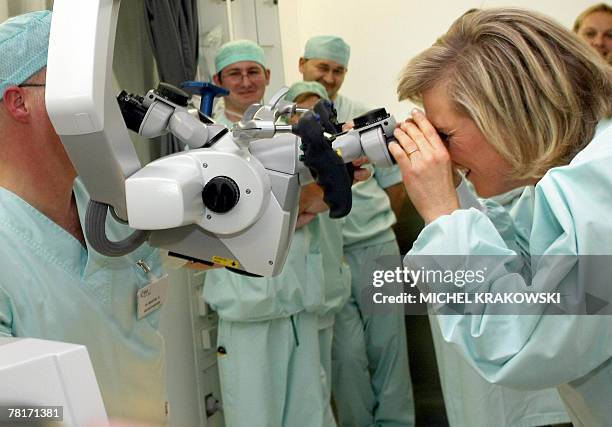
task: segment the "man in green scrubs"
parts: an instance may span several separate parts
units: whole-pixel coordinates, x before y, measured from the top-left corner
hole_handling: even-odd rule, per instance
[[[297,219],[301,227],[295,231],[286,263],[280,275],[270,278],[248,277],[224,270],[211,271],[206,274],[203,297],[219,315],[218,358],[225,420],[228,427],[245,426],[298,426],[327,427],[336,425],[331,412],[328,382],[325,372],[325,354],[331,354],[331,329],[334,312],[345,303],[349,293],[349,271],[342,263],[342,221],[330,219],[327,213],[311,216],[308,224]],[[231,91],[225,99],[225,108],[215,112],[213,119],[228,126],[239,119],[250,103],[260,102],[271,73],[266,69],[264,51],[252,41],[240,40],[222,45],[216,56],[216,74],[213,81]],[[303,188],[300,200],[306,206],[311,194],[312,187]],[[322,319],[332,321],[326,328],[321,328]]]
[[[213,82],[218,86],[224,87],[231,93],[222,99],[223,107],[214,109],[213,117],[217,122],[230,126],[241,119],[247,108],[251,105],[262,101],[266,88],[270,81],[270,70],[266,68],[265,54],[262,48],[250,40],[237,40],[223,44],[215,56],[216,73],[213,77]]]
[[[46,68],[51,12],[41,11],[14,17],[0,25],[0,124],[2,136],[0,143],[0,316],[0,336],[37,338],[82,344],[87,347],[107,411],[109,416],[162,424],[166,421],[168,409],[166,401],[163,342],[158,330],[159,310],[141,318],[137,317],[137,291],[160,278],[162,274],[159,252],[145,244],[128,256],[111,258],[99,254],[90,246],[82,231],[89,197],[48,117],[45,105]],[[109,218],[107,222],[107,232],[111,240],[119,240],[133,231]],[[148,274],[138,265],[138,261],[152,270]]]
[[[383,256],[397,256],[399,265],[399,249],[391,226],[397,221],[392,206],[400,209],[404,195],[398,168],[381,168],[368,166],[373,174],[370,178],[353,186],[353,207],[343,226],[344,253],[351,270],[351,297],[335,318],[333,345],[332,390],[338,409],[338,421],[341,426],[414,426],[414,409],[406,343],[403,307],[384,306],[384,313],[373,314],[371,310],[364,309],[362,295],[371,285],[371,273],[368,269],[374,259]],[[368,111],[367,107],[338,93],[347,73],[350,49],[344,40],[335,36],[317,36],[308,40],[303,57],[299,60],[299,68],[305,81],[317,81],[324,86],[337,111],[339,122],[347,122]]]

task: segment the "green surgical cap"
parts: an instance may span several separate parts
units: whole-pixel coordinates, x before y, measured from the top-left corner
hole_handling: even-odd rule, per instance
[[[3,97],[6,87],[21,84],[46,66],[47,60],[51,19],[51,12],[46,10],[20,15],[9,19],[0,25],[0,101]]]
[[[308,93],[314,94],[318,96],[322,99],[329,99],[328,95],[324,86],[319,83],[315,81],[302,81],[293,84],[290,88],[284,99],[288,101],[292,102],[301,95]]]
[[[304,58],[307,59],[317,59],[330,60],[338,63],[348,68],[348,64],[350,55],[350,47],[342,38],[335,36],[315,36],[308,40],[305,47]]]
[[[220,47],[215,57],[215,61],[216,73],[218,73],[226,67],[237,62],[244,61],[251,61],[256,62],[266,68],[265,54],[262,48],[255,43],[249,40],[236,40],[225,44]]]

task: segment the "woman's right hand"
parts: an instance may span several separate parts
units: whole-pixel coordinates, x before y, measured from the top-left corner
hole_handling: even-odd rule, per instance
[[[406,191],[413,204],[426,223],[430,223],[439,217],[451,213],[460,207],[455,189],[456,174],[448,151],[436,130],[421,111],[414,109],[412,119],[401,123],[394,133],[397,142],[389,143],[389,150],[395,159],[400,168]]]

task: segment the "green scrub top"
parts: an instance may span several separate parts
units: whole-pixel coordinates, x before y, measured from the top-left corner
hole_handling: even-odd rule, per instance
[[[396,219],[391,207],[389,199],[384,189],[402,182],[401,174],[397,165],[387,168],[380,168],[369,164],[365,166],[370,170],[372,176],[365,181],[355,184],[352,189],[353,199],[353,206],[351,212],[346,218],[346,223],[343,231],[345,248],[356,248],[380,244],[395,240],[395,236],[391,227],[395,224]],[[370,110],[364,105],[339,94],[334,101],[334,105],[338,113],[338,120],[344,123]]]
[[[206,272],[203,292],[203,296],[206,301],[219,315],[223,320],[240,322],[249,321],[254,322],[288,317],[302,311],[305,304],[315,302],[321,299],[321,291],[315,286],[308,286],[312,275],[316,272],[310,272],[307,268],[308,247],[311,236],[303,230],[297,230],[294,234],[283,270],[276,277],[251,277],[239,274],[223,269],[217,269]]]
[[[231,129],[234,123],[229,120],[226,116],[224,112],[224,110],[218,110],[214,112],[213,113],[213,118],[216,122],[225,126]]]
[[[0,336],[30,337],[81,344],[87,347],[107,411],[109,416],[161,423],[166,419],[166,402],[163,340],[157,329],[159,310],[138,321],[136,311],[136,291],[150,282],[136,262],[143,259],[158,278],[162,275],[161,260],[158,251],[145,244],[129,255],[117,258],[102,256],[89,246],[85,247],[69,233],[12,192],[0,188],[0,270]],[[83,230],[84,219],[89,197],[81,182],[76,180],[73,189]],[[128,227],[114,221],[109,215],[107,222],[107,234],[111,240],[118,240],[132,232]]]
[[[521,255],[522,262],[495,266],[480,288],[509,292],[524,291],[528,285],[534,291],[556,289],[564,295],[606,277],[612,277],[612,262],[602,263],[595,269],[583,258],[567,266],[567,257],[554,257],[558,255],[612,255],[612,196],[612,119],[600,121],[593,140],[567,165],[549,170],[533,189],[527,188],[510,211],[493,208],[491,202],[486,202],[484,211],[476,209],[459,210],[439,218],[426,226],[404,260],[408,268],[435,268],[420,257],[418,266],[411,263],[411,256],[447,254]],[[537,389],[557,385],[573,424],[579,426],[607,426],[612,416],[610,401],[612,393],[612,316],[588,315],[492,315],[486,314],[477,316],[457,315],[438,316],[440,332],[445,341],[451,343],[488,382],[526,389]],[[612,302],[612,287],[603,285],[598,298]],[[435,257],[436,269],[453,269],[453,265],[444,265],[444,257]],[[461,268],[478,270],[471,256]],[[545,277],[543,282],[529,278]]]

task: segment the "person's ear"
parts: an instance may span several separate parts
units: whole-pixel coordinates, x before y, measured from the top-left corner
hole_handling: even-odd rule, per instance
[[[269,85],[270,81],[271,73],[270,69],[265,69],[266,86]]]
[[[217,86],[221,86],[221,82],[219,78],[218,74],[214,74],[213,77],[213,83]]]
[[[304,66],[307,60],[305,58],[301,57],[299,60],[299,65],[298,63],[299,71],[302,75],[304,72]]]
[[[26,102],[24,90],[18,86],[10,86],[5,89],[2,101],[9,115],[15,120],[22,123],[29,123],[31,116],[31,112]]]

